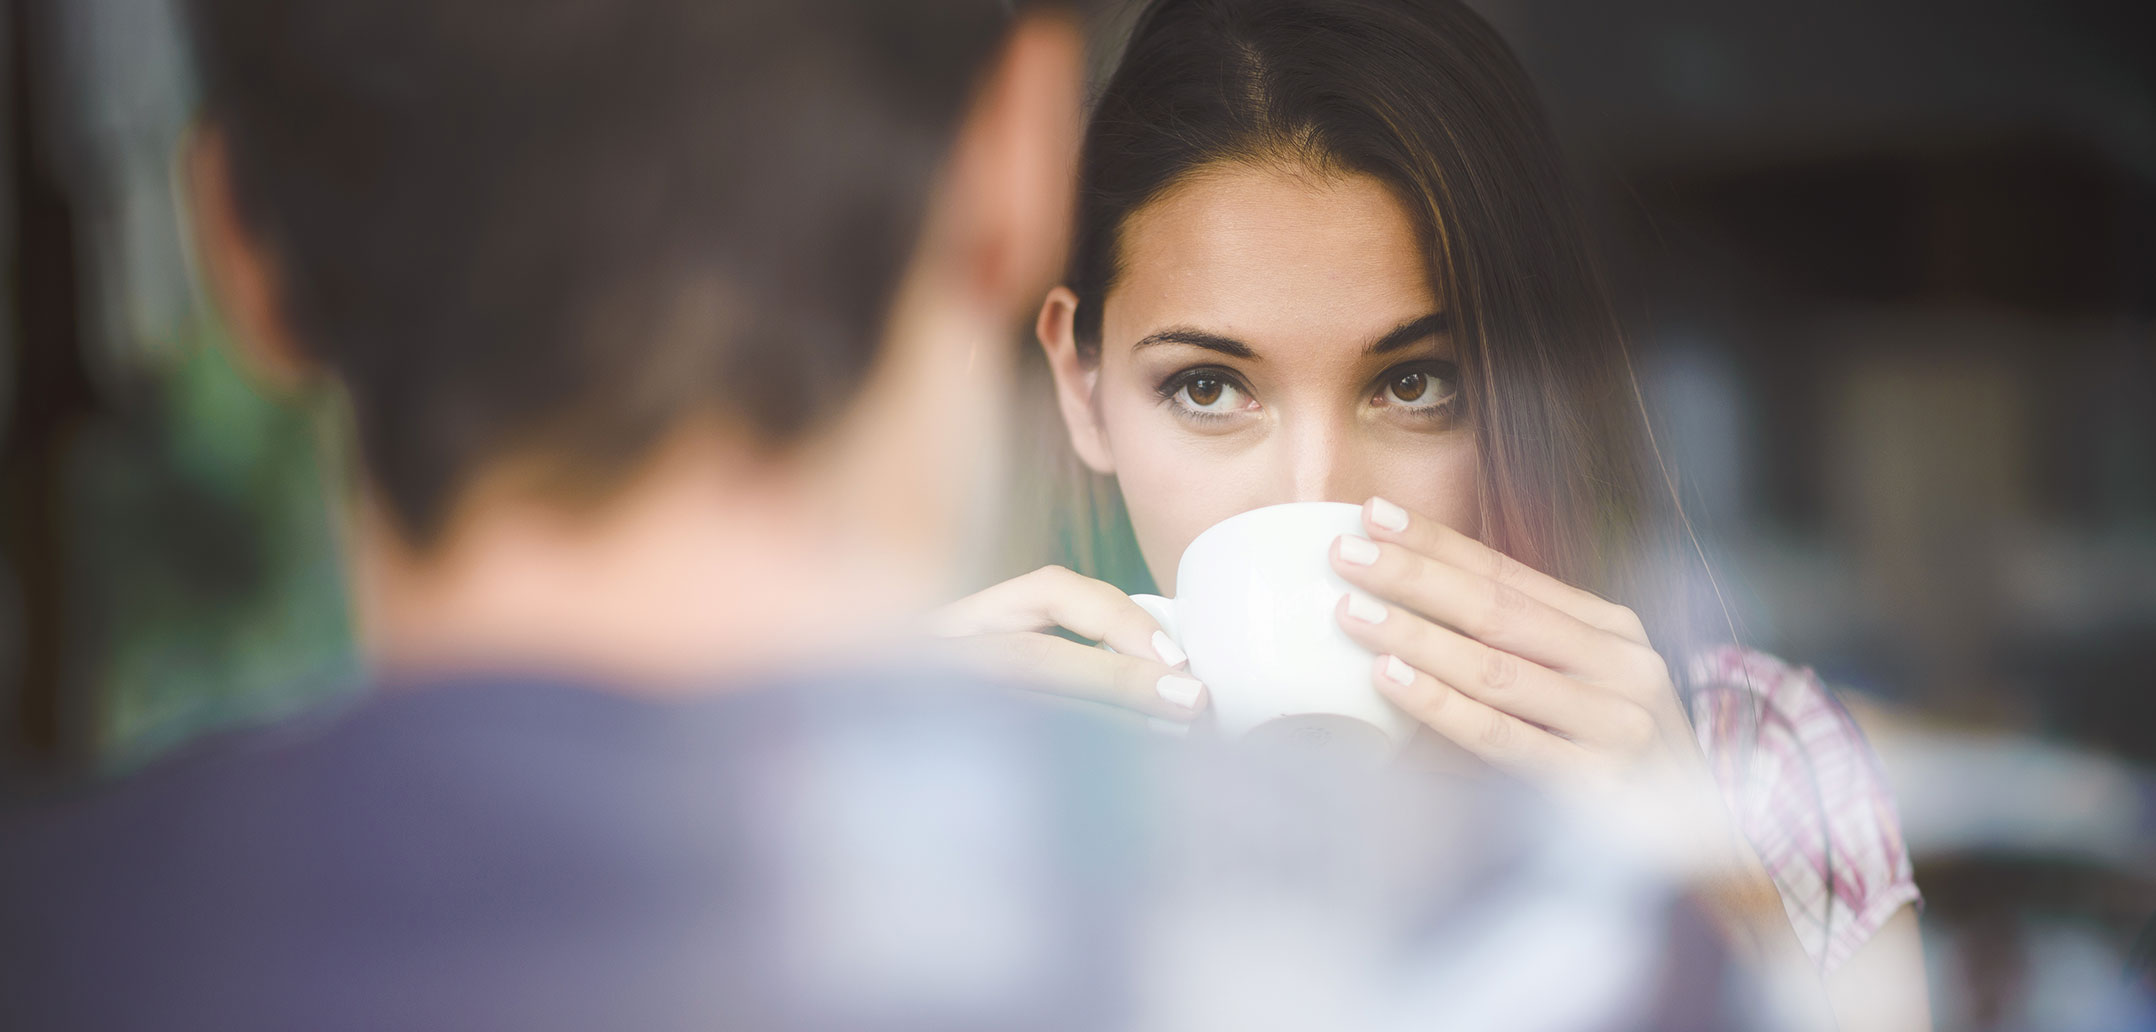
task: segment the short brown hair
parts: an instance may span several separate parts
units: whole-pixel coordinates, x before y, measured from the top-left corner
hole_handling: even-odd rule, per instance
[[[714,411],[781,446],[845,403],[873,360],[888,299],[911,253],[929,188],[974,84],[1009,27],[1011,4],[977,0],[189,0],[191,25],[208,119],[226,143],[240,216],[279,264],[285,313],[304,348],[338,377],[354,405],[363,464],[410,538],[431,539],[466,479],[492,458],[535,453],[596,477],[625,468],[682,417]]]

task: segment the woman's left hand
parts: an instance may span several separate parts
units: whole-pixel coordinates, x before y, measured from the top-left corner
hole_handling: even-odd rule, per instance
[[[1337,619],[1351,637],[1378,654],[1372,680],[1389,699],[1439,734],[1486,761],[1538,782],[1576,787],[1648,774],[1675,775],[1695,784],[1708,773],[1667,668],[1632,610],[1538,572],[1441,523],[1374,498],[1362,508],[1367,537],[1344,536],[1333,544],[1332,566],[1359,591],[1342,600]]]

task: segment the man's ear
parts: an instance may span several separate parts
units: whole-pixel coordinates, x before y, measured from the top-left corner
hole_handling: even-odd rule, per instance
[[[965,120],[951,161],[945,197],[951,224],[947,228],[969,291],[1002,321],[1021,315],[1060,269],[1067,245],[1080,124],[1083,42],[1077,26],[1063,16],[1033,15],[1019,20]]]
[[[205,287],[224,319],[243,368],[278,390],[293,390],[312,380],[319,371],[292,333],[284,312],[277,265],[241,219],[231,177],[229,151],[221,132],[200,124],[188,132],[181,142],[182,179],[192,221],[196,252]]]
[[[1059,285],[1050,291],[1043,303],[1036,322],[1036,334],[1047,357],[1055,383],[1058,404],[1074,450],[1089,469],[1104,475],[1114,473],[1114,460],[1094,404],[1099,362],[1087,363],[1080,355],[1074,333],[1074,316],[1079,300],[1074,291]]]

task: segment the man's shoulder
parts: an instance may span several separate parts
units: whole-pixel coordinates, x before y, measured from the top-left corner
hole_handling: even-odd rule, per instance
[[[477,831],[492,820],[517,816],[519,797],[543,798],[550,813],[575,813],[613,794],[636,795],[693,784],[705,801],[732,788],[759,789],[758,768],[897,748],[907,741],[1025,738],[1031,743],[1016,754],[1041,758],[1040,743],[1070,739],[1076,756],[1096,756],[1107,731],[1096,721],[1066,719],[955,676],[923,671],[846,671],[763,679],[693,697],[666,697],[553,676],[493,675],[398,680],[263,723],[217,733],[123,776],[14,800],[6,816],[16,843],[60,851],[97,849],[111,838],[155,840],[157,849],[126,850],[137,863],[168,863],[185,858],[187,839],[239,850],[257,839],[292,845],[298,832],[320,832],[371,821],[382,828],[469,805],[476,811],[452,826]]]
[[[1564,901],[1564,929],[1599,920],[1592,941],[1555,937],[1576,969],[1601,971],[1614,994],[1648,976],[1609,959],[1650,955],[1671,931],[1670,889],[1576,840],[1525,792],[1385,776],[1328,762],[1155,739],[1138,724],[1091,718],[935,672],[814,675],[776,680],[693,704],[662,703],[523,679],[383,692],[343,711],[242,734],[33,820],[0,891],[0,935],[23,961],[0,975],[0,992],[79,1025],[122,1027],[181,1012],[225,1028],[340,1027],[694,1027],[718,1020],[769,1027],[903,1027],[902,1015],[982,1018],[981,1027],[1101,1027],[1158,972],[1171,971],[1183,1024],[1336,1026],[1349,1003],[1434,1015],[1473,1013],[1504,977],[1543,965],[1552,902]]]
[[[493,676],[385,686],[323,709],[215,737],[127,776],[91,788],[11,806],[0,844],[0,954],[17,958],[0,976],[0,1018],[11,1001],[58,1026],[127,1027],[161,1009],[229,1027],[320,1027],[325,977],[372,998],[350,1014],[431,1028],[501,1024],[504,1001],[526,1000],[548,1012],[513,1015],[519,1027],[606,1027],[630,1013],[598,1002],[643,994],[652,1014],[710,1013],[703,998],[730,954],[753,957],[752,931],[774,927],[768,896],[796,858],[852,863],[853,853],[899,855],[940,820],[922,801],[944,796],[979,814],[982,784],[1055,781],[1061,788],[1091,780],[1078,766],[1112,762],[1096,722],[1069,720],[931,672],[843,672],[763,681],[691,701],[666,701],[548,677]],[[945,834],[1009,835],[994,815],[988,824],[941,818]],[[565,973],[556,984],[527,984],[549,969]],[[131,996],[112,996],[100,986],[131,986]]]

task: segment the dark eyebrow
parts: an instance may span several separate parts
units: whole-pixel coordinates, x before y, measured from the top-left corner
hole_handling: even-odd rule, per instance
[[[1406,322],[1373,341],[1365,349],[1366,355],[1378,355],[1405,348],[1425,338],[1443,333],[1448,329],[1448,321],[1444,313],[1431,313]]]
[[[1135,343],[1133,351],[1161,344],[1178,343],[1202,348],[1245,359],[1257,359],[1257,352],[1247,344],[1232,338],[1188,327],[1171,327],[1148,335]],[[1428,337],[1445,332],[1449,323],[1443,313],[1432,313],[1409,320],[1366,345],[1365,354],[1374,355],[1399,350]]]
[[[1248,345],[1235,339],[1187,327],[1171,327],[1148,335],[1137,342],[1132,349],[1137,350],[1161,344],[1178,343],[1199,347],[1244,359],[1256,359],[1258,354]]]

